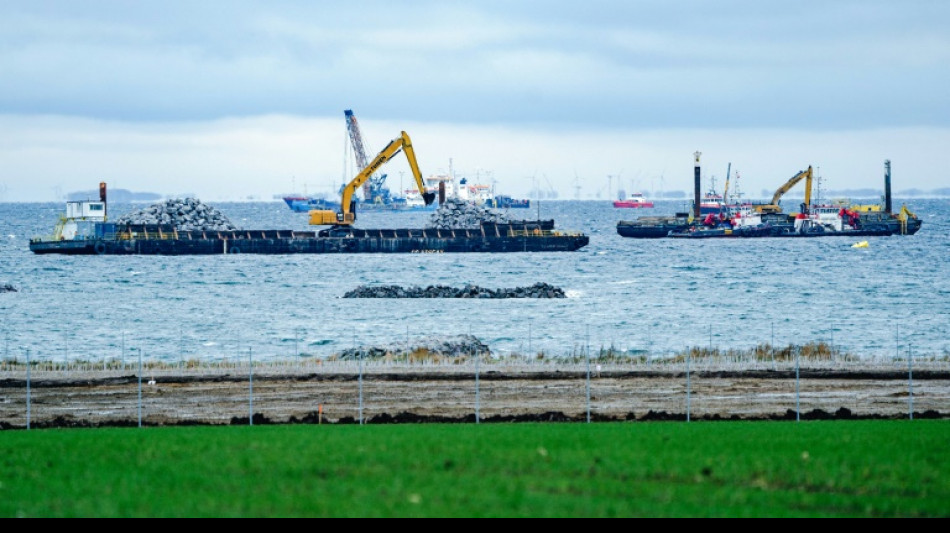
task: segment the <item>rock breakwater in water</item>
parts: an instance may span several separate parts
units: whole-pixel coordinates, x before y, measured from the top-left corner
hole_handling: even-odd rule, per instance
[[[120,225],[130,224],[135,225],[170,225],[181,231],[230,231],[239,229],[231,223],[229,219],[218,210],[193,198],[171,199],[125,215],[117,219],[116,223]]]
[[[470,285],[459,288],[439,285],[424,287],[415,286],[406,288],[394,285],[386,286],[361,286],[344,294],[343,298],[459,298],[482,299],[531,298],[565,298],[566,294],[563,289],[544,283],[539,283],[526,287],[493,289]]]

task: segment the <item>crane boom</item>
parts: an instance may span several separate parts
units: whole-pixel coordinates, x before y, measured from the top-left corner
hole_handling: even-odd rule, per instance
[[[362,169],[368,167],[368,162],[364,147],[360,130],[357,120],[352,110],[346,110],[344,111],[348,134],[352,145],[356,162],[357,168]],[[372,202],[380,195],[385,176],[380,177],[374,174],[363,184],[363,196],[365,201]]]
[[[755,206],[759,212],[772,213],[777,213],[782,211],[778,203],[782,196],[790,190],[803,179],[806,179],[805,190],[805,199],[804,203],[806,207],[811,205],[812,184],[813,176],[812,165],[805,170],[800,171],[779,188],[774,194],[770,204]]]
[[[353,197],[357,189],[365,184],[375,171],[402,151],[406,154],[416,184],[423,197],[425,204],[429,205],[435,200],[435,193],[427,192],[411,141],[407,133],[403,131],[400,136],[394,139],[369,163],[362,169],[358,175],[343,188],[340,212],[325,210],[310,210],[309,215],[309,225],[352,225],[356,219]]]
[[[731,162],[729,162],[727,168],[727,172],[723,196],[723,202],[729,204],[728,194],[729,188],[731,168]]]

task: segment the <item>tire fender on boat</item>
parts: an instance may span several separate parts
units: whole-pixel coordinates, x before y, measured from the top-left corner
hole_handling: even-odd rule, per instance
[[[94,251],[99,255],[104,255],[106,252],[106,246],[104,242],[100,241],[94,245]]]

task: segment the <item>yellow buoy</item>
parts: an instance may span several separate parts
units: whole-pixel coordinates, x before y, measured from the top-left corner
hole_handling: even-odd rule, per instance
[[[869,242],[867,241],[862,241],[852,245],[852,248],[868,248],[869,246]]]

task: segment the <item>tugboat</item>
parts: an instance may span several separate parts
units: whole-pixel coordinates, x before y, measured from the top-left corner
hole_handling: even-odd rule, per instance
[[[686,227],[670,231],[668,236],[675,238],[711,238],[734,237],[765,237],[772,236],[773,231],[771,225],[763,221],[760,213],[756,212],[751,205],[746,204],[738,206],[728,206],[721,214],[717,215],[710,213],[705,216],[701,225],[690,225]]]

